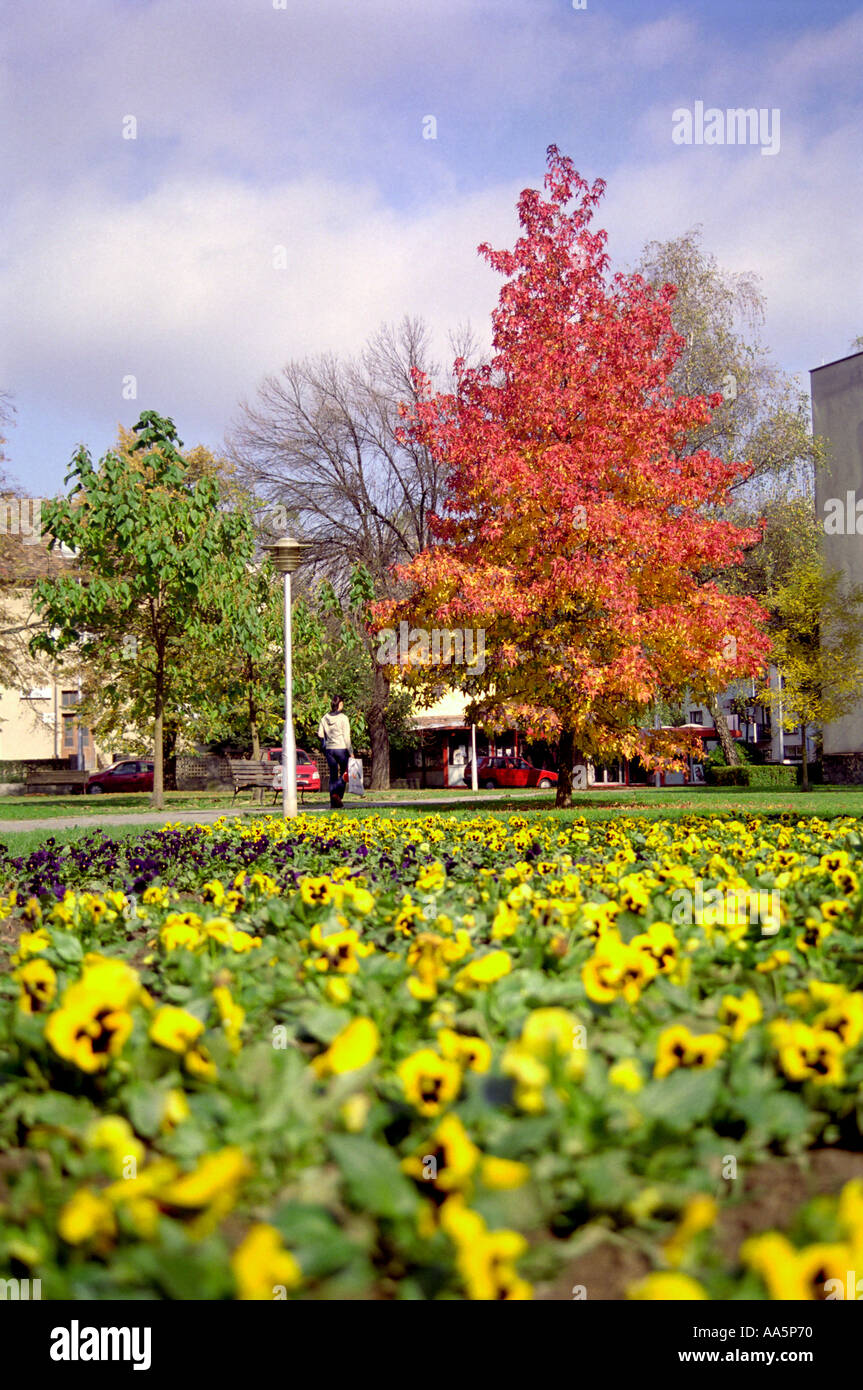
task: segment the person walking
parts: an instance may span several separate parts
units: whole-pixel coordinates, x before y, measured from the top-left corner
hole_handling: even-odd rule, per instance
[[[347,716],[343,713],[344,705],[342,697],[337,695],[332,698],[330,712],[324,715],[319,723],[318,736],[320,745],[326,759],[330,776],[329,785],[331,809],[341,808],[348,778],[348,763],[352,753],[350,726]]]

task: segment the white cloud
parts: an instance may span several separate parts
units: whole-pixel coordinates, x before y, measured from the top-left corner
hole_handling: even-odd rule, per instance
[[[12,345],[0,374],[22,402],[13,448],[49,419],[52,455],[64,459],[83,430],[102,419],[107,439],[144,404],[173,413],[184,435],[217,441],[241,397],[290,356],[321,350],[355,351],[381,321],[419,312],[430,321],[443,357],[446,331],[469,319],[485,334],[499,281],[474,254],[477,243],[512,244],[518,190],[541,179],[544,145],[555,140],[588,177],[606,177],[609,192],[598,219],[609,227],[614,265],[634,261],[644,243],[704,223],[704,246],[732,269],[759,271],[768,301],[767,337],[789,368],[840,355],[863,324],[855,299],[861,261],[858,134],[851,105],[863,19],[859,15],[830,27],[813,10],[809,32],[779,30],[755,45],[715,13],[671,12],[629,25],[598,5],[584,12],[541,0],[294,0],[281,12],[268,1],[80,0],[72,16],[62,0],[45,0],[15,12],[16,62],[0,74],[7,254],[0,280]],[[781,106],[782,153],[768,160],[755,149],[675,148],[670,143],[672,109],[697,99],[719,104]],[[439,140],[423,142],[420,121],[428,113],[440,119]],[[123,401],[120,384],[128,373],[139,378],[138,402]],[[139,140],[122,141],[121,120],[137,114]],[[276,245],[288,247],[287,269],[272,268]]]
[[[30,199],[12,221],[8,311],[16,326],[15,373],[22,380],[38,378],[71,407],[84,395],[97,397],[107,412],[135,412],[121,397],[122,378],[131,373],[138,379],[138,401],[223,424],[238,398],[289,357],[324,350],[354,352],[379,322],[413,312],[426,316],[442,349],[447,331],[468,317],[485,323],[496,294],[496,277],[479,263],[474,247],[485,237],[504,243],[513,239],[515,188],[489,190],[406,216],[389,209],[372,190],[307,180],[264,191],[225,180],[166,185],[133,205],[106,206],[97,192],[60,201]],[[274,268],[274,248],[286,247],[287,268]]]

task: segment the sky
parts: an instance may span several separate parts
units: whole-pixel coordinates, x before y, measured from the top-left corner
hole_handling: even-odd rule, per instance
[[[354,354],[381,323],[419,314],[429,322],[439,358],[447,358],[449,332],[469,323],[484,343],[500,281],[475,253],[479,242],[511,246],[517,232],[515,204],[521,188],[541,186],[547,145],[555,142],[585,176],[608,184],[596,221],[608,230],[613,269],[633,268],[645,243],[703,226],[703,246],[728,270],[757,272],[768,307],[763,337],[780,365],[808,389],[808,369],[844,356],[863,329],[863,174],[861,170],[863,5],[843,0],[497,0],[225,0],[0,0],[0,98],[2,205],[0,256],[0,387],[11,393],[16,409],[6,448],[9,471],[30,497],[55,495],[79,443],[100,457],[145,408],[173,417],[183,441],[219,450],[243,400],[290,359],[320,352]],[[675,111],[755,107],[771,122],[757,144],[694,144],[674,141]]]

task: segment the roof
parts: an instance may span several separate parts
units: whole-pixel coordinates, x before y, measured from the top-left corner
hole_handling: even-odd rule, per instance
[[[863,356],[863,348],[862,350],[847,354],[840,358],[827,363],[823,363],[818,367],[810,369],[810,374],[839,364],[839,363],[847,361],[854,357]]]

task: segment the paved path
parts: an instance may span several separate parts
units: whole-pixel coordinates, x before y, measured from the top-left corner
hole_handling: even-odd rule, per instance
[[[252,806],[231,810],[175,810],[97,814],[85,816],[45,819],[0,820],[0,840],[4,834],[40,830],[48,831],[78,829],[97,829],[102,826],[161,826],[179,823],[208,823],[223,817],[241,817],[264,814],[279,815],[279,806]],[[514,795],[520,798],[525,795],[524,791],[506,792],[488,790],[481,793],[395,801],[363,801],[358,798],[343,806],[346,813],[367,806],[376,809],[426,808],[451,807],[461,804],[475,804],[479,798],[490,803],[512,800]],[[330,807],[324,803],[310,803],[299,810],[310,813],[329,813]]]

